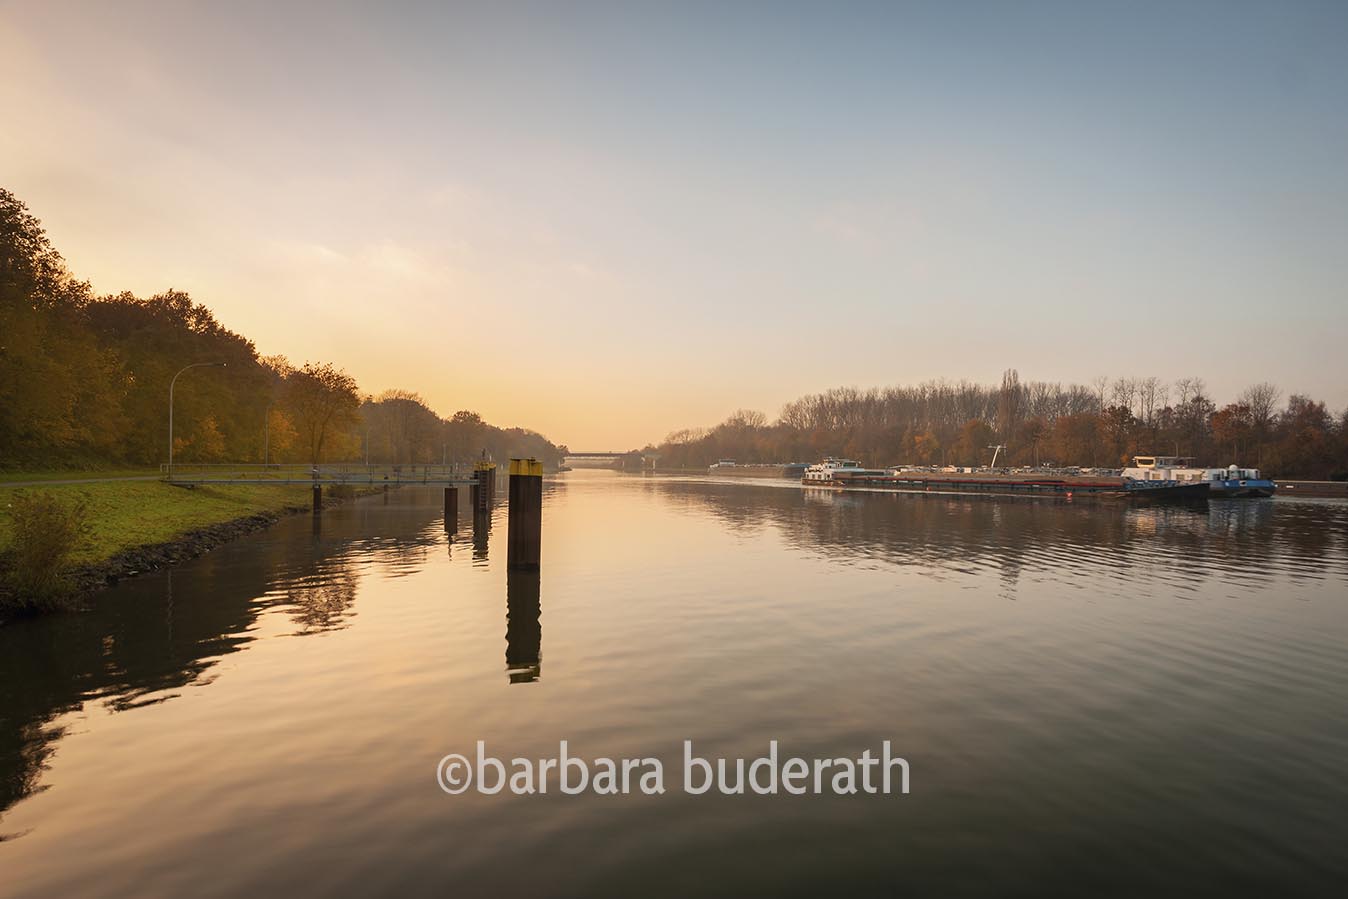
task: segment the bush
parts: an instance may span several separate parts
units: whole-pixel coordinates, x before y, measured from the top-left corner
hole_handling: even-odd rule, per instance
[[[11,593],[7,601],[0,596],[0,604],[8,605],[12,611],[36,611],[62,607],[71,596],[72,588],[69,577],[70,559],[88,537],[88,510],[83,500],[66,505],[47,492],[22,492],[14,496],[9,505],[12,534],[12,541],[4,560],[5,579]]]

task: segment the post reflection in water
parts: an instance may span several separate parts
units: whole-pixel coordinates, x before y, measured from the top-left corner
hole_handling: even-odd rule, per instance
[[[30,896],[264,893],[323,869],[334,894],[419,892],[447,886],[467,894],[623,895],[696,893],[712,879],[724,892],[985,895],[1032,882],[1045,894],[1237,894],[1258,883],[1268,895],[1332,894],[1348,874],[1337,823],[1348,800],[1348,603],[1348,503],[1273,500],[1214,502],[1200,510],[944,495],[840,494],[693,479],[572,473],[544,483],[549,585],[549,679],[541,679],[541,577],[488,558],[490,513],[456,536],[445,533],[441,491],[408,489],[285,521],[177,567],[119,583],[83,614],[14,621],[0,628],[0,885]],[[750,796],[561,802],[438,801],[430,767],[447,752],[470,751],[479,738],[503,754],[545,758],[566,738],[593,758],[659,754],[668,773],[680,768],[682,739],[720,740],[708,754],[753,757],[773,740],[800,757],[842,757],[890,739],[914,765],[911,797],[802,797],[787,808]],[[577,864],[603,844],[603,865]]]
[[[492,524],[490,511],[475,511],[473,515],[473,553],[472,558],[475,563],[484,563],[488,561],[489,538]]]
[[[510,684],[535,682],[541,677],[541,624],[540,571],[511,569],[507,575],[507,597],[506,668]]]

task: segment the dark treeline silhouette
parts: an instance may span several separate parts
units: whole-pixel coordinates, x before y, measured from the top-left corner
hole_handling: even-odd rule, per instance
[[[1157,378],[1097,378],[1089,385],[1021,381],[1016,370],[1007,370],[1000,385],[940,381],[879,389],[837,388],[788,402],[776,423],[761,412],[741,410],[713,428],[673,432],[656,448],[661,467],[701,467],[726,457],[743,463],[817,460],[826,455],[844,455],[874,466],[901,464],[987,465],[997,444],[1005,445],[998,464],[1120,467],[1135,454],[1159,453],[1192,456],[1202,465],[1252,464],[1275,476],[1348,480],[1348,409],[1335,418],[1323,403],[1295,393],[1284,401],[1277,386],[1264,382],[1248,388],[1233,402],[1218,408],[1200,378],[1184,378],[1168,384]]]
[[[475,459],[485,450],[492,457],[533,456],[555,467],[563,451],[532,430],[495,428],[467,410],[442,420],[416,393],[400,389],[363,397],[354,379],[332,364],[310,362],[296,367],[283,357],[260,357],[251,341],[221,326],[208,309],[175,289],[144,300],[128,293],[95,297],[89,284],[73,277],[38,222],[13,194],[0,188],[0,458],[5,465],[90,465],[155,463],[166,459],[168,443],[167,406],[170,381],[188,363],[225,362],[224,367],[194,369],[178,379],[174,394],[174,457],[180,462],[305,462],[362,461],[415,464]]]

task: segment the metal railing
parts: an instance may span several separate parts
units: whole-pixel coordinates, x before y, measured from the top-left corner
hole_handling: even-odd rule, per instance
[[[449,481],[466,481],[472,479],[473,469],[470,463],[430,464],[390,464],[328,463],[316,465],[301,464],[219,463],[184,463],[174,462],[170,476],[167,464],[160,464],[160,474],[168,481],[175,483],[257,483],[384,484],[443,483]]]

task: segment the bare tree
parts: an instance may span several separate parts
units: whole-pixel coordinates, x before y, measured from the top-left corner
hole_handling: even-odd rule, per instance
[[[1107,391],[1109,383],[1109,376],[1101,375],[1092,379],[1091,384],[1097,399],[1097,403],[1095,411],[1103,411],[1106,406]]]
[[[1127,410],[1131,413],[1137,392],[1138,387],[1136,378],[1119,378],[1114,383],[1111,395],[1111,405]]]
[[[1008,369],[1004,372],[1001,387],[998,394],[997,417],[998,431],[1003,439],[1010,439],[1022,417],[1022,389],[1020,385],[1018,373],[1015,369]]]
[[[1261,382],[1246,389],[1238,398],[1239,402],[1249,407],[1251,423],[1257,432],[1266,431],[1273,420],[1276,406],[1282,392],[1277,386],[1269,382]]]

